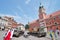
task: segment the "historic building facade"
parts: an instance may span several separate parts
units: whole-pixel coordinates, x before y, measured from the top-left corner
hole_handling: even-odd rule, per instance
[[[7,29],[14,28],[15,28],[22,25],[23,27],[23,24],[19,23],[16,22],[13,17],[3,16],[1,17],[0,18],[0,29],[3,28]]]
[[[44,27],[48,30],[45,31],[52,29],[52,30],[56,30],[57,27],[60,31],[60,10],[50,14],[51,15],[46,15],[45,10],[43,6],[40,6],[39,9],[39,16],[38,14],[39,18],[39,19],[36,20],[29,23],[29,30],[31,31],[35,28]]]

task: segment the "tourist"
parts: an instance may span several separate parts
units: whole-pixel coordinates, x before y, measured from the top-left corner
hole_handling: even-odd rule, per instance
[[[55,34],[55,36],[56,40],[60,38],[60,31],[57,27]]]

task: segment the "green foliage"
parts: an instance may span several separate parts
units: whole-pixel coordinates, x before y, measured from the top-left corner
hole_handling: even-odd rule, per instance
[[[25,29],[29,29],[29,25],[27,23],[25,26]]]

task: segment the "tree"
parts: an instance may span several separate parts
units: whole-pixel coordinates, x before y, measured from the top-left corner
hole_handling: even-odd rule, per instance
[[[29,29],[29,25],[27,23],[25,26],[25,29]]]
[[[0,17],[1,20],[3,18],[1,17]]]

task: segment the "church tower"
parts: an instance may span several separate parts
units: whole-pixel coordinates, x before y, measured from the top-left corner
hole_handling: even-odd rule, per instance
[[[39,10],[39,19],[42,20],[40,19],[45,19],[46,17],[46,13],[45,12],[44,5],[43,7],[40,3]]]

